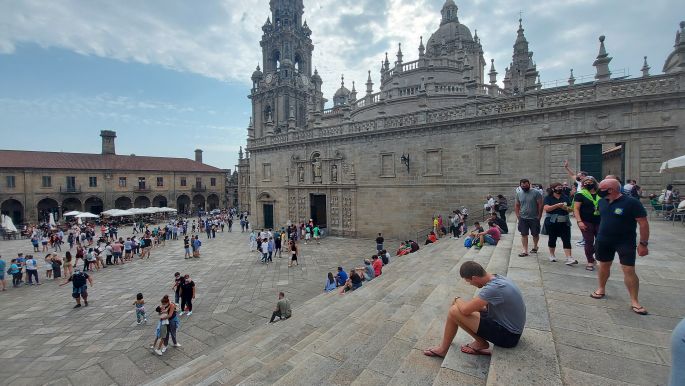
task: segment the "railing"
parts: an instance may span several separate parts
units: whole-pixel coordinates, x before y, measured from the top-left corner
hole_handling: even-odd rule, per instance
[[[419,67],[419,60],[415,60],[417,61],[408,62],[403,64],[402,65],[401,67],[403,72],[409,71],[411,70],[418,69]]]
[[[465,87],[459,84],[433,84],[433,92],[437,93],[452,94],[462,94],[466,92]]]
[[[81,186],[73,186],[69,185],[65,186],[60,185],[59,191],[60,193],[71,194],[76,194],[81,193]]]
[[[192,192],[206,192],[207,190],[207,189],[206,185],[193,185],[191,189]]]
[[[144,185],[140,186],[141,185],[134,187],[134,192],[141,193],[148,193],[152,191],[152,188],[148,186]]]

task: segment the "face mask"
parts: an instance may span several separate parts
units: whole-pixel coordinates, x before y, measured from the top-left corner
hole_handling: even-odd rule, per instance
[[[527,191],[526,192],[530,190],[530,187],[521,187],[523,191]]]
[[[596,184],[588,184],[583,186],[588,190],[592,190],[596,188]]]
[[[576,181],[580,182],[581,180],[581,178],[580,177],[576,177]]]
[[[562,190],[560,189],[556,189],[555,188],[554,193],[559,194],[563,193],[562,192]]]
[[[597,193],[598,196],[603,198],[608,196],[609,194],[608,190],[599,190]]]

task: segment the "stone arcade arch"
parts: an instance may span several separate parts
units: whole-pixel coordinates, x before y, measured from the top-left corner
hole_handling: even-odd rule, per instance
[[[200,194],[196,194],[193,198],[192,202],[193,204],[193,208],[195,211],[200,210],[204,210],[205,208],[205,198],[204,196]]]
[[[165,196],[161,195],[158,195],[154,197],[152,201],[152,206],[155,207],[166,207],[168,206],[167,199]]]
[[[124,196],[120,196],[122,197],[117,198],[115,202],[115,208],[124,210],[132,208],[132,203],[131,198]]]
[[[58,220],[60,215],[59,210],[59,206],[58,202],[54,199],[48,197],[43,199],[38,202],[36,208],[37,208],[38,220],[40,222],[49,222],[49,213],[53,213],[56,221]]]
[[[63,200],[62,205],[62,213],[63,213],[76,210],[77,211],[82,211],[82,205],[80,200],[76,198],[72,197]]]
[[[191,202],[189,196],[182,194],[177,199],[177,209],[179,214],[183,213],[184,214],[189,214]]]
[[[151,203],[149,198],[145,196],[139,196],[135,199],[134,203],[134,207],[139,208],[145,208],[150,207]]]
[[[104,204],[102,199],[98,197],[94,196],[85,200],[84,205],[84,210],[88,212],[96,214],[100,214],[104,209]]]
[[[217,194],[210,194],[207,198],[207,210],[219,209],[220,205],[220,200]]]
[[[10,217],[16,226],[17,225],[23,223],[24,217],[24,208],[23,204],[19,201],[15,199],[8,199],[3,201],[0,207],[0,211],[1,213]]]

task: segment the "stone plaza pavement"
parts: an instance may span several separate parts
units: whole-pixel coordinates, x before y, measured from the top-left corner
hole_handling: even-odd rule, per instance
[[[44,253],[33,254],[39,262],[41,286],[9,288],[0,295],[0,384],[16,385],[57,384],[90,385],[139,384],[162,375],[207,351],[223,344],[266,322],[276,302],[278,291],[284,291],[295,307],[322,292],[327,272],[333,272],[340,263],[347,269],[374,253],[375,243],[371,240],[348,240],[332,237],[324,238],[320,244],[300,245],[299,265],[288,269],[286,255],[267,266],[258,262],[258,253],[249,251],[248,233],[217,233],[217,239],[207,240],[205,234],[200,235],[203,244],[201,259],[184,260],[182,241],[167,241],[166,246],[153,250],[151,259],[108,268],[92,274],[94,286],[89,288],[89,308],[72,309],[71,284],[61,287],[46,278],[43,266]],[[198,286],[193,315],[182,317],[178,337],[183,348],[170,348],[162,358],[152,354],[149,347],[153,340],[156,321],[154,310],[163,294],[169,294],[173,299],[171,288],[174,271],[188,273]],[[32,248],[28,240],[0,241],[0,253],[7,263],[19,252],[30,253]],[[150,322],[139,327],[136,323],[133,302],[138,291],[144,293]],[[128,227],[119,236],[131,234]],[[398,243],[390,240],[387,245],[395,247]]]

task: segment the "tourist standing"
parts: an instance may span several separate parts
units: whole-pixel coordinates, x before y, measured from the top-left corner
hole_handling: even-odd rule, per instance
[[[33,285],[32,278],[35,278],[36,285],[40,285],[38,275],[38,271],[37,262],[32,255],[28,255],[24,263],[25,265],[27,276],[27,281],[26,285]]]
[[[533,236],[534,247],[529,251],[532,253],[537,253],[538,249],[539,236],[540,232],[540,221],[543,211],[543,200],[542,195],[537,189],[531,189],[531,185],[529,179],[520,179],[520,189],[516,191],[515,211],[518,221],[518,230],[520,231],[523,251],[517,256],[521,257],[528,256],[528,234]]]
[[[582,182],[582,188],[575,194],[574,205],[574,214],[579,228],[585,241],[584,246],[584,250],[587,262],[585,270],[591,271],[595,271],[595,239],[599,230],[601,219],[599,209],[599,202],[601,198],[597,194],[598,183],[593,177],[585,177]]]
[[[383,238],[381,233],[378,233],[378,237],[376,239],[376,248],[377,252],[379,252],[384,249],[384,238]]]
[[[147,323],[147,319],[145,311],[145,302],[143,298],[143,294],[139,292],[136,296],[136,299],[133,304],[135,308],[137,323],[139,326],[142,322]]]
[[[181,310],[180,315],[183,315],[184,312],[187,312],[187,316],[191,316],[193,307],[192,302],[195,298],[195,291],[196,289],[195,284],[188,274],[185,274],[182,281],[180,283]]]
[[[2,287],[2,291],[5,291],[6,289],[5,275],[6,263],[2,258],[2,256],[0,256],[0,283]]]
[[[298,248],[295,242],[291,240],[290,247],[291,255],[291,259],[288,265],[288,267],[290,267],[295,264],[295,265],[299,265],[298,260],[297,251],[298,253]]]
[[[64,286],[69,282],[73,282],[72,296],[76,302],[75,308],[81,307],[81,299],[83,299],[85,306],[88,306],[88,299],[87,286],[88,282],[93,287],[93,282],[91,277],[85,272],[81,272],[79,268],[75,266],[74,273],[68,277],[66,281],[59,285]]]
[[[556,182],[551,184],[549,193],[544,200],[544,211],[548,214],[545,218],[545,225],[548,235],[549,261],[556,262],[555,250],[557,238],[561,238],[566,259],[565,264],[569,266],[579,263],[572,257],[571,242],[571,238],[569,208],[569,198],[563,194],[563,189],[560,183]]]
[[[186,235],[183,240],[184,246],[185,255],[184,256],[185,259],[189,259],[191,257],[190,250],[190,241],[188,236]]]
[[[199,238],[199,235],[195,235],[195,238],[193,242],[193,249],[194,257],[196,258],[200,258],[200,251],[202,243],[201,242]]]
[[[639,201],[621,194],[621,185],[616,179],[606,179],[600,182],[598,195],[603,198],[599,203],[599,210],[601,219],[596,244],[596,258],[599,262],[598,287],[590,296],[596,299],[600,299],[606,296],[606,284],[609,278],[614,255],[618,254],[624,277],[624,282],[630,295],[632,312],[642,315],[647,315],[647,311],[639,302],[638,298],[639,284],[639,279],[635,271],[636,249],[639,256],[648,256],[649,225],[645,208]],[[639,224],[640,242],[636,243],[636,228]]]

